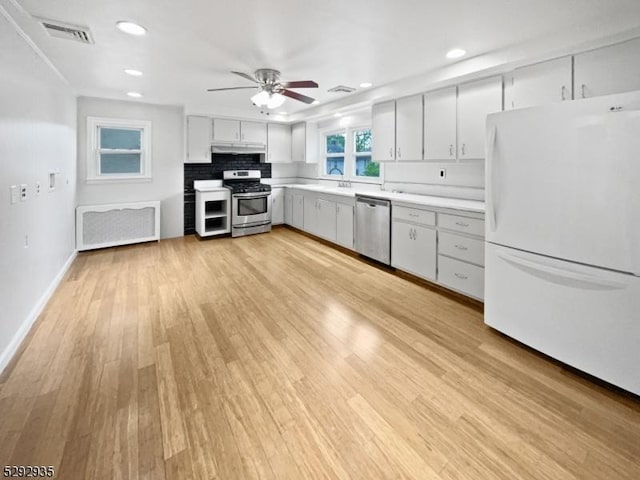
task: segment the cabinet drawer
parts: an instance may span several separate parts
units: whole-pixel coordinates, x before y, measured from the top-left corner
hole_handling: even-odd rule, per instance
[[[479,299],[484,299],[484,268],[469,264],[464,262],[439,255],[438,258],[438,282],[460,292]]]
[[[481,240],[442,231],[439,231],[438,253],[479,265],[484,265],[484,242]]]
[[[434,212],[398,206],[392,206],[392,219],[404,220],[429,226],[435,226],[436,220],[436,216]]]
[[[479,219],[446,214],[438,214],[438,226],[442,228],[484,237],[485,225],[484,220]]]

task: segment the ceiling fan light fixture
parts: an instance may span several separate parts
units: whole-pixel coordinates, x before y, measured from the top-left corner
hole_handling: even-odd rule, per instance
[[[264,90],[260,90],[258,93],[251,97],[251,101],[256,105],[259,106],[263,106],[267,105],[270,99],[269,97],[269,93]]]
[[[278,108],[279,107],[283,104],[285,100],[284,96],[278,93],[274,93],[269,96],[267,103],[267,108],[272,109]]]

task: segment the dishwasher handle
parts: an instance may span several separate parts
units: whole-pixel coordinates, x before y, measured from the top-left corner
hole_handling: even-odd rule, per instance
[[[374,208],[377,206],[388,207],[389,207],[390,202],[387,200],[382,200],[369,197],[362,197],[358,196],[355,201],[361,203],[366,203],[369,207]]]

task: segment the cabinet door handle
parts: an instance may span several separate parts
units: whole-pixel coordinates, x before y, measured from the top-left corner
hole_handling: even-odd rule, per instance
[[[581,84],[581,96],[583,99],[586,98],[585,90],[586,86],[585,84]]]
[[[451,158],[453,155],[453,144],[450,144],[449,149],[449,154]]]
[[[468,248],[466,246],[458,244],[456,244],[455,247],[456,248],[459,250],[464,251],[468,250]]]
[[[562,85],[561,90],[561,100],[564,101],[566,100],[565,94],[566,88],[564,85]]]
[[[417,240],[417,233],[418,233],[417,229],[413,229],[414,231],[414,240]]]
[[[390,148],[389,153],[389,157],[392,158],[393,158],[393,148]]]
[[[412,217],[419,217],[419,214],[409,213],[409,216]]]
[[[466,155],[466,145],[467,144],[463,143],[461,148],[461,152],[463,156]]]
[[[458,278],[462,280],[464,280],[468,279],[468,276],[466,276],[462,274],[458,273],[454,273],[454,275]]]
[[[397,152],[398,159],[399,158],[401,158],[401,151],[400,147],[398,147]]]
[[[459,221],[454,223],[459,226],[460,226],[465,228],[469,226],[469,224],[464,222]]]
[[[414,229],[410,228],[409,233],[409,238],[412,239],[413,239],[413,230]]]

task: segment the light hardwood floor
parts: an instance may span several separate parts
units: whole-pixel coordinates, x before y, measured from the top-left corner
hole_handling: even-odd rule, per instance
[[[367,479],[640,479],[640,400],[591,381],[483,326],[481,312],[437,291],[426,289],[283,227],[267,235],[199,241],[194,237],[80,254],[12,364],[0,380],[0,465],[54,465],[59,479]]]

